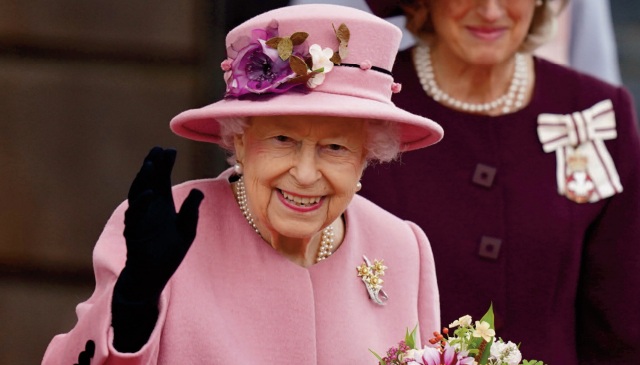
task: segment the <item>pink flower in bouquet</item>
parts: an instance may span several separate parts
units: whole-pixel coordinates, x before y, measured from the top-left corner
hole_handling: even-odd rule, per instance
[[[412,361],[407,364],[412,365],[474,365],[474,358],[466,356],[466,353],[457,353],[455,348],[447,344],[443,347],[424,347],[421,358]]]

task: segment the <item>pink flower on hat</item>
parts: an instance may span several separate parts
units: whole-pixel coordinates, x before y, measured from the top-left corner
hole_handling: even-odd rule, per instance
[[[229,71],[231,70],[232,60],[228,59],[223,60],[221,64],[221,69],[224,71]]]

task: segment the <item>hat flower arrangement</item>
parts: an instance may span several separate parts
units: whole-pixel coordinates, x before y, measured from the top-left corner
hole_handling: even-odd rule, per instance
[[[278,22],[274,20],[264,29],[253,29],[250,37],[244,36],[232,43],[227,50],[228,58],[223,61],[221,66],[225,74],[224,78],[227,86],[226,96],[238,97],[247,94],[282,93],[298,85],[305,84],[310,88],[314,88],[323,83],[326,73],[330,72],[335,64],[340,64],[342,60],[347,57],[347,49],[350,36],[349,30],[346,25],[342,24],[334,31],[339,42],[339,47],[337,51],[314,44],[307,48],[305,42],[309,34],[304,32],[295,32],[291,35],[282,37],[278,33]]]
[[[421,349],[416,347],[416,335],[417,327],[410,332],[407,330],[404,340],[400,341],[397,346],[389,348],[384,357],[372,351],[379,361],[379,365],[531,365],[545,365],[543,361],[533,360],[523,360],[519,346],[510,341],[505,342],[502,338],[496,338],[494,327],[494,317],[492,305],[486,314],[478,321],[473,322],[472,317],[467,315],[461,317],[442,329],[442,333],[437,331],[433,332],[434,337]]]

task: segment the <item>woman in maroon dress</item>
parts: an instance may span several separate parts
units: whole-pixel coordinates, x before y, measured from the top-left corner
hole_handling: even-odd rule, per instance
[[[493,301],[497,334],[517,343],[523,342],[522,352],[551,364],[637,364],[640,358],[640,294],[640,274],[640,141],[634,108],[627,90],[532,56],[528,53],[544,41],[553,25],[552,1],[542,0],[430,0],[408,1],[368,0],[375,14],[384,17],[405,12],[408,27],[419,39],[418,45],[399,54],[393,70],[396,80],[403,84],[403,91],[392,99],[401,108],[439,121],[445,131],[445,139],[432,148],[403,156],[399,163],[371,167],[364,176],[361,194],[398,216],[418,223],[429,235],[436,262],[441,299],[441,318],[444,325],[467,313],[478,319]]]

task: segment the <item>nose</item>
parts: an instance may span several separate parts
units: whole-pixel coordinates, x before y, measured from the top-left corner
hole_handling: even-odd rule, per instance
[[[477,9],[478,14],[484,18],[485,20],[490,22],[498,20],[504,13],[504,4],[501,2],[504,0],[480,0]]]
[[[321,175],[318,165],[317,157],[315,147],[303,145],[297,152],[294,159],[293,164],[290,170],[290,173],[301,186],[306,186],[311,185],[320,179]]]

